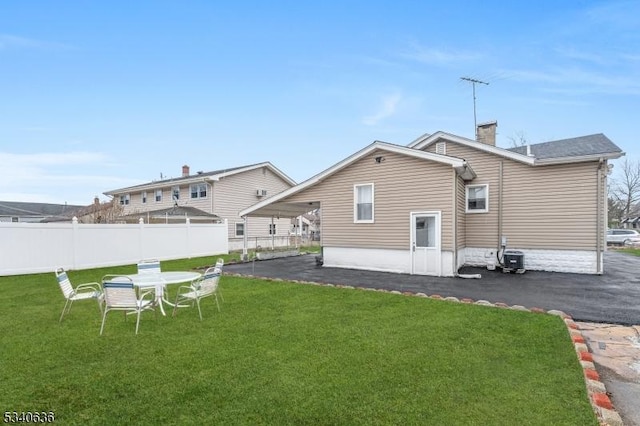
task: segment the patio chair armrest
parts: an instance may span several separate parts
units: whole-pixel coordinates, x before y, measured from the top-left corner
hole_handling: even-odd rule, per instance
[[[183,285],[179,286],[177,291],[179,295],[181,292],[182,294],[182,290],[184,290],[187,292],[193,291],[197,290],[198,287],[192,284],[193,285]]]
[[[155,288],[151,288],[140,292],[139,296],[138,297],[139,300],[145,300],[145,297],[149,295],[151,296],[150,299],[150,300],[154,300],[155,298]]]
[[[77,292],[79,290],[87,289],[89,288],[99,292],[100,293],[102,293],[102,288],[100,284],[96,282],[93,282],[89,283],[84,283],[79,285],[73,289]]]

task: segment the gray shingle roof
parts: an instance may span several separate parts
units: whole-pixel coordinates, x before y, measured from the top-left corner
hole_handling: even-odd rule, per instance
[[[0,201],[0,216],[38,217],[43,216],[58,216],[67,215],[71,212],[75,211],[86,206],[71,205],[28,202]]]
[[[529,145],[531,153],[536,159],[548,159],[555,158],[576,157],[603,154],[619,153],[623,151],[603,134],[601,133],[590,135]],[[510,148],[507,150],[521,154],[527,155],[527,146],[519,146],[521,147]]]

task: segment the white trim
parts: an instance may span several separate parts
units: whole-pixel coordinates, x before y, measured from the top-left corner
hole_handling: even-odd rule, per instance
[[[375,188],[374,183],[366,183],[362,184],[353,184],[353,221],[358,224],[363,223],[375,223]],[[358,219],[358,187],[366,187],[371,187],[371,219]]]
[[[433,134],[417,139],[410,144],[409,147],[414,149],[421,150],[434,143],[442,139],[460,144],[469,147],[497,155],[527,164],[531,165],[535,165],[535,160],[536,159],[501,148],[459,136],[450,134],[445,132],[440,131]]]
[[[442,276],[442,252],[441,229],[441,223],[442,211],[416,211],[409,213],[409,225],[410,239],[409,243],[410,269],[410,273],[413,274],[415,270],[413,246],[415,241],[414,222],[414,216],[435,216],[436,240],[436,245],[432,248],[436,253],[436,272],[435,276]]]
[[[465,213],[471,214],[484,213],[489,213],[489,184],[469,184],[465,186]],[[485,209],[469,209],[469,188],[476,188],[479,187],[485,187]]]
[[[341,170],[374,151],[379,150],[405,155],[419,159],[428,160],[450,165],[455,168],[462,168],[468,165],[465,160],[457,158],[418,150],[402,146],[395,145],[378,141],[376,141],[371,144],[334,165],[322,172],[297,185],[275,195],[239,212],[239,216],[245,216],[268,205],[300,192],[309,187],[319,183],[323,180]]]

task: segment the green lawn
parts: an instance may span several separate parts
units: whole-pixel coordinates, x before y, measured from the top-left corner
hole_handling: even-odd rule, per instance
[[[58,424],[111,424],[384,425],[597,425],[577,358],[565,326],[559,317],[374,292],[223,276],[220,283],[225,301],[219,314],[212,299],[203,302],[203,322],[198,319],[197,309],[181,308],[176,318],[144,313],[138,335],[134,335],[135,321],[117,312],[109,314],[103,337],[99,336],[100,316],[95,302],[77,302],[61,325],[57,321],[64,303],[53,273],[0,278],[0,408],[4,411],[53,411]],[[69,272],[73,283],[97,280],[105,273],[135,272],[135,265]],[[163,270],[184,269],[214,263],[214,258],[163,262]]]

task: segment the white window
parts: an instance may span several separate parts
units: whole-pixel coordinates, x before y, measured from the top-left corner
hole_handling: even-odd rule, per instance
[[[269,223],[269,235],[275,235],[276,233],[276,225],[275,223],[271,223],[270,225]]]
[[[242,222],[236,222],[235,225],[235,236],[238,237],[244,236],[244,223]]]
[[[481,213],[488,212],[489,202],[489,189],[487,184],[480,185],[470,185],[466,186],[466,213]]]
[[[155,201],[157,202],[161,202],[162,200],[162,189],[157,189],[155,192]]]
[[[207,196],[207,184],[203,183],[198,183],[200,184],[194,184],[190,186],[190,194],[192,199],[201,198],[206,198]]]
[[[147,201],[147,192],[145,191],[144,190],[141,194],[141,201],[144,205]]]
[[[175,201],[179,200],[180,196],[180,190],[179,186],[176,186],[172,187],[172,199]]]
[[[129,194],[125,194],[120,196],[120,204],[123,205],[129,205],[130,201],[130,196]]]
[[[374,184],[370,184],[354,185],[354,223],[374,223]]]

